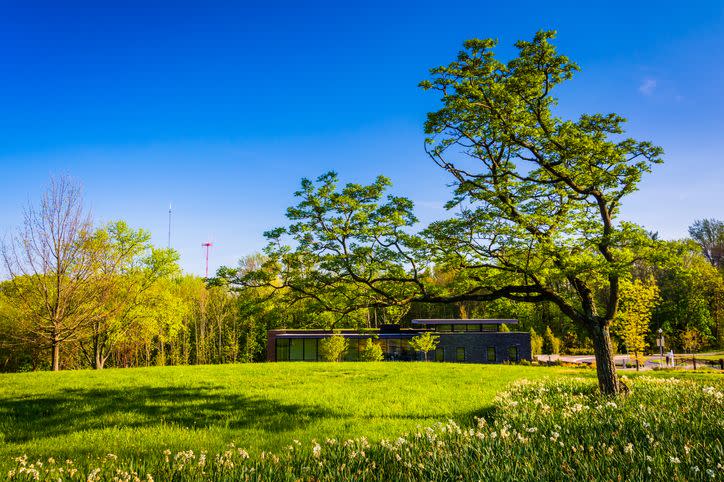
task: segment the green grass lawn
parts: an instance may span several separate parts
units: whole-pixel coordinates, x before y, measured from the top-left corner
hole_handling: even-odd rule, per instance
[[[188,449],[218,451],[231,442],[254,453],[263,450],[280,451],[295,439],[308,445],[312,439],[366,437],[372,440],[394,437],[419,425],[424,426],[450,419],[466,424],[489,409],[495,395],[516,379],[536,379],[573,373],[594,377],[593,371],[518,366],[421,363],[277,363],[261,364],[171,367],[50,373],[0,374],[0,466],[15,456],[26,454],[32,458],[86,458],[110,453],[132,458],[161,453],[166,448],[176,451]]]
[[[334,481],[339,480],[557,480],[714,480],[724,475],[724,449],[720,435],[724,429],[724,377],[716,372],[670,371],[628,373],[631,395],[613,400],[598,395],[594,370],[553,367],[419,363],[282,363],[270,364],[184,367],[0,375],[0,475],[16,480],[139,480],[182,480]]]

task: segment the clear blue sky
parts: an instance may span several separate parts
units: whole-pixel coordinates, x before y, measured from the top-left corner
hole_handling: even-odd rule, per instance
[[[659,232],[665,238],[681,238],[694,218],[724,217],[724,8],[721,1],[665,2],[477,2],[426,2],[363,4],[367,2],[286,3],[195,2],[95,2],[2,2],[0,20],[0,237],[19,224],[23,203],[37,199],[51,174],[69,174],[81,181],[97,222],[119,219],[153,231],[155,243],[165,246],[168,202],[174,203],[173,246],[180,251],[185,271],[203,273],[202,241],[213,240],[211,270],[264,247],[263,231],[281,224],[301,177],[314,177],[333,168],[345,180],[368,181],[381,172],[393,179],[396,191],[415,200],[422,221],[442,216],[449,179],[424,156],[422,126],[425,114],[436,107],[436,99],[415,87],[430,67],[449,62],[467,37],[497,37],[503,57],[513,52],[510,44],[542,28],[559,30],[558,48],[579,63],[583,71],[560,92],[563,113],[616,112],[629,118],[629,134],[664,146],[667,159],[625,205],[624,216]]]

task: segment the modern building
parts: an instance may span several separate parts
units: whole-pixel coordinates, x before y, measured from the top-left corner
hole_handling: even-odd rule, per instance
[[[381,345],[385,360],[394,361],[405,361],[422,360],[425,355],[410,348],[410,338],[430,330],[439,336],[439,344],[435,352],[428,354],[428,359],[443,362],[492,363],[514,362],[531,359],[530,332],[501,331],[501,325],[516,325],[519,321],[512,319],[419,319],[412,321],[413,328],[401,328],[397,325],[383,325],[380,329],[368,330],[340,330],[335,333],[330,330],[272,330],[268,331],[267,352],[267,361],[320,361],[319,346],[320,340],[338,334],[348,339],[349,347],[343,357],[343,361],[358,361],[360,343],[372,337]]]

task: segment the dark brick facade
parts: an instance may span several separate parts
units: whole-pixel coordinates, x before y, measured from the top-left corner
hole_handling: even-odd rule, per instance
[[[444,361],[449,362],[458,362],[458,348],[464,349],[464,362],[473,363],[501,363],[508,361],[532,360],[530,332],[496,332],[482,333],[450,333],[440,334],[438,349],[443,349]],[[509,352],[510,348],[516,348],[517,360],[510,360]],[[488,359],[489,347],[494,350],[495,361]],[[429,356],[434,359],[432,352]]]

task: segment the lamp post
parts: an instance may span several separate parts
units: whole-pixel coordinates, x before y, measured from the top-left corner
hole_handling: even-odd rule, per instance
[[[662,328],[658,328],[658,343],[660,350],[660,360],[664,361],[663,360],[663,353],[664,343],[663,332]]]

